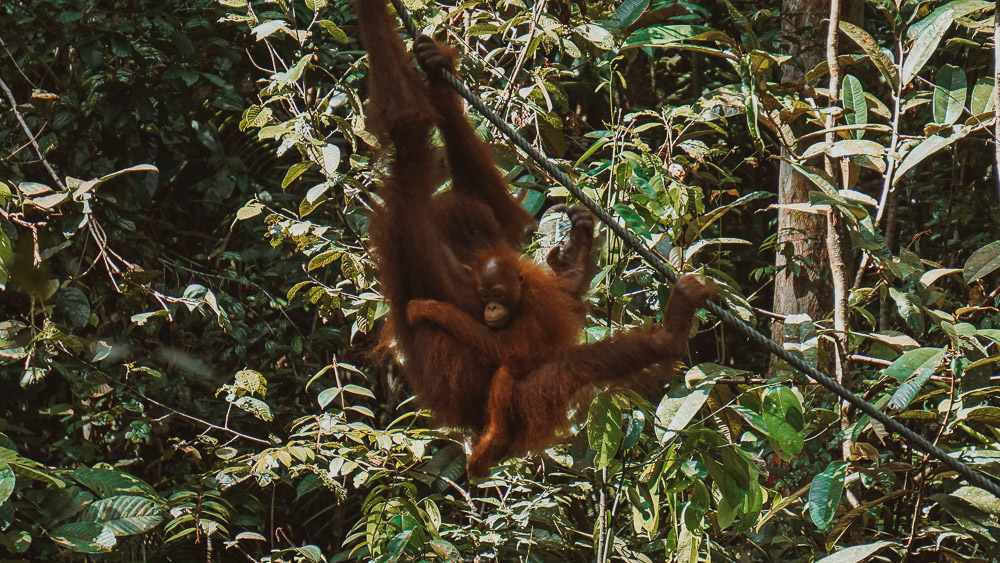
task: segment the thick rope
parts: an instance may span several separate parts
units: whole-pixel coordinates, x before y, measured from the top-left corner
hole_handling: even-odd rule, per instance
[[[887,428],[903,437],[905,441],[936,458],[948,467],[966,478],[969,483],[985,490],[1000,498],[1000,484],[968,466],[856,395],[833,379],[789,352],[780,345],[743,321],[717,302],[707,302],[705,308],[758,345],[786,362]],[[582,191],[575,182],[551,162],[512,127],[489,108],[453,74],[442,67],[440,76],[476,109],[483,116],[537,163],[545,171],[553,177],[653,268],[672,283],[677,281],[678,275],[663,259],[644,244],[626,227]],[[411,37],[417,37],[417,31],[410,15],[399,0],[390,0]]]

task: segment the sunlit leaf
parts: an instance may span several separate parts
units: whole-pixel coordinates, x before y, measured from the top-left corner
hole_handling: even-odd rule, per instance
[[[969,284],[981,279],[997,270],[1000,266],[1000,241],[995,241],[978,249],[969,257],[964,266],[963,275],[965,282]]]
[[[869,34],[858,26],[845,21],[839,21],[839,29],[844,33],[862,48],[872,61],[875,66],[893,89],[897,87],[899,80],[895,64],[890,60],[876,40]]]
[[[831,461],[824,470],[813,478],[809,494],[809,512],[811,520],[820,529],[826,529],[832,521],[841,500],[847,471],[850,466],[849,462]]]
[[[847,124],[852,125],[864,125],[868,123],[868,119],[867,102],[865,97],[865,93],[860,81],[852,75],[848,75],[844,78],[841,96],[846,111],[844,118]],[[864,134],[864,130],[853,131],[853,135],[860,140]]]
[[[621,410],[605,393],[601,393],[591,404],[588,415],[587,423],[588,435],[590,446],[596,453],[594,463],[595,469],[601,469],[607,466],[613,459],[618,450],[622,437]]]
[[[769,435],[781,448],[788,456],[797,456],[803,448],[805,422],[801,400],[796,393],[784,386],[779,386],[768,389],[762,400],[762,416]]]
[[[933,91],[933,111],[935,122],[942,124],[953,124],[961,117],[967,95],[967,82],[964,70],[957,66],[946,64],[941,67],[938,72],[938,79]]]
[[[958,140],[963,138],[971,132],[971,128],[964,125],[954,125],[951,129],[951,133],[945,136],[937,135],[933,135],[925,139],[908,152],[897,170],[893,179],[894,184],[898,183],[905,173],[917,165],[929,156],[948,146]]]

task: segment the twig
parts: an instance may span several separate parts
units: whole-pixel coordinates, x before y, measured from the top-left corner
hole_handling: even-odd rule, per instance
[[[31,140],[31,144],[42,163],[61,191],[66,191],[66,187],[59,178],[55,171],[46,158],[38,144],[35,136],[17,108],[17,103],[12,92],[4,80],[0,76],[0,87],[3,91],[11,105],[11,109],[26,135]]]
[[[132,393],[144,400],[159,407],[164,409],[177,416],[202,424],[211,429],[222,431],[254,442],[266,445],[272,445],[268,441],[245,434],[227,427],[217,425],[189,414],[185,413],[147,396],[130,385],[122,381],[116,381],[116,383],[124,387]]]

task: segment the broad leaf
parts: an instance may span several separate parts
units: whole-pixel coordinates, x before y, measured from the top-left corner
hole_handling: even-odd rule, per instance
[[[114,532],[110,528],[94,522],[75,522],[59,526],[49,532],[50,538],[59,545],[76,552],[83,553],[103,553],[110,552],[117,542]]]
[[[848,75],[844,78],[841,96],[844,108],[846,112],[844,116],[846,123],[850,125],[866,125],[868,121],[867,102],[866,102],[864,90],[859,80],[852,75]],[[857,130],[852,133],[857,139],[861,139],[864,134],[864,130]]]
[[[841,550],[833,554],[819,560],[815,563],[858,563],[866,560],[880,550],[888,546],[898,545],[898,542],[884,541],[880,541],[873,543],[854,546]]]
[[[161,506],[156,502],[144,497],[122,495],[96,501],[90,504],[80,516],[80,521],[100,523],[109,528],[118,536],[124,536],[142,533],[153,529],[162,521]]]
[[[933,97],[933,111],[935,122],[941,124],[953,124],[960,118],[963,111],[967,94],[967,84],[966,75],[963,69],[954,65],[946,64],[939,69],[937,82],[934,88]]]
[[[804,442],[804,430],[805,426],[802,403],[798,396],[789,388],[782,386],[770,388],[765,394],[762,401],[762,416],[769,435],[787,456],[796,456],[801,452]]]
[[[981,77],[973,87],[972,94],[970,101],[970,110],[973,116],[979,115],[994,110],[994,99],[993,95],[994,89],[994,81],[992,77]]]
[[[826,529],[832,521],[842,498],[845,479],[850,463],[841,461],[831,461],[824,471],[818,474],[813,478],[809,494],[809,512],[811,520],[820,529]]]
[[[926,158],[969,134],[972,128],[962,125],[954,125],[947,136],[933,135],[925,139],[908,152],[897,170],[893,179],[893,184],[898,183],[905,173],[920,163]]]
[[[929,58],[934,54],[941,39],[954,20],[954,12],[947,11],[937,16],[929,16],[914,25],[920,25],[921,22],[928,21],[926,25],[926,31],[915,37],[903,62],[901,73],[901,84],[905,88],[924,66]]]
[[[862,48],[872,61],[875,66],[893,89],[895,90],[898,85],[899,80],[896,66],[889,58],[874,38],[860,27],[845,21],[840,21],[839,26],[840,30]]]
[[[995,241],[975,251],[966,262],[964,266],[963,277],[968,285],[990,274],[1000,268],[1000,241]]]
[[[906,352],[898,358],[888,367],[884,370],[883,375],[893,378],[898,382],[902,382],[921,371],[926,366],[935,367],[945,351],[941,348],[918,348]]]
[[[596,452],[594,463],[595,469],[601,469],[607,466],[617,453],[622,436],[622,427],[621,423],[622,413],[620,408],[612,402],[607,394],[601,393],[591,404],[589,411],[587,423],[589,443],[591,448]]]

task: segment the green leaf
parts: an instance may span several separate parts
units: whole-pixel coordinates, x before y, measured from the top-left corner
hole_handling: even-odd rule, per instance
[[[86,294],[78,288],[74,287],[65,287],[59,289],[54,296],[53,305],[56,309],[65,319],[66,324],[73,328],[81,328],[87,325],[89,321],[91,313],[91,307]]]
[[[51,209],[67,200],[69,197],[69,193],[57,193],[27,200],[26,203],[44,209]]]
[[[966,75],[963,69],[954,65],[946,64],[939,69],[938,79],[933,92],[933,111],[935,122],[941,124],[953,124],[961,117],[967,96],[967,84]]]
[[[615,37],[610,31],[605,28],[593,23],[587,23],[576,26],[574,30],[595,47],[607,51],[613,50],[616,46]],[[626,0],[619,8],[632,1],[645,2],[649,0]]]
[[[903,372],[904,366],[894,371],[895,365],[909,356],[905,363],[906,367],[910,369],[910,373],[905,375],[905,380],[894,393],[887,406],[900,410],[905,409],[920,391],[922,387],[934,372],[946,352],[942,349],[934,348],[922,348],[908,352],[886,369],[886,375],[897,378]]]
[[[244,396],[233,402],[235,406],[251,414],[257,418],[268,422],[273,420],[273,416],[268,405],[261,400],[248,396]]]
[[[963,275],[965,282],[969,284],[981,279],[997,270],[1000,266],[1000,241],[995,241],[978,249],[969,257],[964,266]]]
[[[827,528],[832,521],[842,496],[846,474],[850,464],[842,461],[831,461],[825,470],[813,478],[809,494],[809,509],[810,517],[814,524],[822,530]]]
[[[947,11],[939,17],[930,16],[923,21],[934,19],[927,24],[926,30],[916,37],[911,44],[903,62],[901,73],[901,84],[905,88],[925,65],[930,56],[934,54],[941,39],[954,20],[953,12]]]
[[[96,501],[90,504],[80,516],[80,521],[100,523],[109,528],[118,536],[132,535],[146,532],[156,527],[162,520],[161,511],[161,505],[154,501],[145,497],[122,495]]]
[[[242,207],[237,213],[237,220],[246,220],[255,217],[263,212],[264,208],[260,203],[255,202],[251,202]]]
[[[899,315],[906,323],[909,328],[916,334],[922,334],[924,329],[924,321],[921,303],[917,295],[912,294],[900,291],[892,287],[888,287],[890,296],[894,301]]]
[[[649,239],[651,235],[642,217],[633,209],[628,204],[620,203],[613,207],[635,234],[643,238]]]
[[[317,400],[321,409],[325,409],[328,405],[340,395],[340,388],[336,387],[330,387],[320,392],[317,397]]]
[[[900,545],[896,542],[888,541],[881,541],[873,543],[854,546],[844,549],[818,560],[816,563],[859,563],[866,560],[878,551],[888,546]]]
[[[780,386],[769,389],[765,394],[762,401],[762,416],[767,430],[770,436],[783,452],[791,456],[796,456],[801,452],[804,442],[804,430],[805,426],[802,403],[797,394],[787,387]]]
[[[9,280],[10,274],[10,269],[14,261],[12,245],[10,240],[4,232],[2,228],[2,224],[0,224],[0,291],[6,289],[6,285]]]
[[[933,23],[939,19],[946,19],[950,22],[958,18],[963,17],[975,11],[997,7],[994,2],[985,0],[955,0],[937,8],[928,15],[908,28],[906,34],[909,39],[914,39],[925,33],[929,29]]]
[[[844,116],[846,123],[850,125],[864,125],[868,124],[868,117],[867,104],[864,90],[859,80],[852,75],[846,75],[843,82],[841,97],[846,112]],[[863,130],[854,131],[853,135],[858,139],[862,138],[864,134]]]
[[[248,393],[262,396],[265,396],[267,391],[267,382],[264,376],[259,372],[252,370],[245,369],[238,371],[235,375],[235,386],[246,391]]]
[[[14,490],[15,482],[15,475],[13,471],[6,462],[0,462],[0,504],[3,504],[10,496]]]
[[[75,480],[97,493],[99,497],[106,498],[123,494],[141,494],[149,498],[159,499],[154,489],[147,483],[138,478],[114,469],[81,467],[75,470],[72,475]]]
[[[269,36],[279,30],[289,31],[286,23],[279,20],[271,20],[261,24],[252,29],[251,32],[254,36],[256,41],[259,41]]]
[[[285,189],[296,179],[313,166],[312,161],[306,161],[304,162],[296,163],[289,168],[281,184],[281,188]]]
[[[328,4],[327,0],[306,0],[305,4],[307,9],[314,13],[325,8]]]
[[[816,143],[807,148],[803,153],[801,158],[805,160],[809,159],[824,153],[834,158],[838,158],[855,155],[864,155],[879,159],[883,158],[886,150],[884,146],[877,142],[868,140],[858,139],[846,140],[836,141],[832,144],[821,142]]]
[[[651,490],[649,486],[641,482],[639,482],[628,488],[627,494],[632,510],[634,527],[638,533],[644,530],[649,534],[655,533],[658,528],[659,505],[660,497],[657,491]]]
[[[660,442],[666,442],[673,439],[679,431],[685,429],[694,418],[707,400],[714,385],[713,381],[707,381],[694,388],[687,397],[679,398],[664,397],[656,409],[654,430]]]
[[[839,21],[839,29],[863,49],[880,73],[894,90],[897,88],[899,80],[895,64],[891,61],[878,43],[872,36],[862,29],[846,21]]]
[[[267,107],[263,107],[255,104],[244,110],[239,127],[242,132],[251,127],[256,128],[260,128],[266,126],[270,121],[274,111]]]
[[[954,125],[947,136],[933,135],[925,139],[907,153],[895,174],[893,181],[894,185],[903,177],[904,173],[914,167],[926,158],[969,134],[972,128],[962,125]]]
[[[704,45],[687,43],[691,41],[716,41],[731,45],[735,43],[731,38],[723,33],[704,26],[680,25],[655,25],[632,32],[623,44],[621,50],[644,47],[669,47],[700,52],[732,59],[734,55],[715,47],[709,47]]]
[[[49,532],[49,537],[58,544],[72,551],[80,553],[105,553],[110,552],[117,542],[116,538],[112,529],[99,523],[91,522],[75,522],[59,526]]]
[[[452,544],[446,541],[438,539],[430,541],[429,544],[434,553],[443,561],[450,563],[458,563],[462,561],[461,555],[457,548]]]
[[[346,33],[339,28],[333,21],[327,20],[321,20],[319,23],[328,34],[335,40],[343,45],[347,45],[350,40]]]
[[[317,255],[310,259],[307,267],[307,271],[311,271],[329,264],[339,259],[342,254],[342,252],[338,250],[330,250]]]
[[[371,399],[375,399],[375,395],[369,390],[365,388],[355,384],[348,384],[343,386],[343,391],[347,393],[351,393],[356,395],[360,395]]]
[[[589,410],[587,423],[589,444],[596,453],[594,463],[595,469],[601,469],[610,464],[618,450],[622,435],[621,419],[622,415],[621,409],[614,403],[606,393],[600,393],[592,403]]]
[[[979,115],[993,110],[994,104],[994,99],[993,95],[994,87],[994,81],[992,77],[981,77],[973,87],[970,103],[970,110],[973,116]]]
[[[326,144],[321,150],[320,155],[321,153],[322,166],[325,174],[328,178],[333,179],[337,177],[337,168],[339,165],[341,158],[341,152],[338,146],[331,144]]]
[[[649,5],[649,0],[624,0],[616,9],[611,19],[608,23],[614,27],[621,28],[627,28],[634,24]]]
[[[932,370],[937,364],[944,353],[943,348],[917,348],[906,352],[898,358],[888,367],[883,372],[883,376],[894,378],[897,382],[902,382],[930,366]]]

